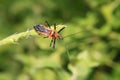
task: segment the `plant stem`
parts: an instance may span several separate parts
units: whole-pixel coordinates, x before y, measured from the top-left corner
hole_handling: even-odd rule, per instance
[[[16,33],[0,41],[0,46],[7,44],[12,44],[13,42],[13,44],[17,43],[19,39],[30,36],[37,36],[38,34],[32,29],[33,30],[28,30],[24,32],[18,33]]]
[[[0,46],[7,44],[16,44],[17,43],[19,39],[24,38],[26,38],[30,36],[38,36],[37,32],[33,29],[32,30],[28,30],[24,32],[18,33],[12,34],[14,35],[9,36],[6,38],[0,41]],[[64,25],[57,25],[58,30],[60,29],[58,28],[67,27]],[[53,27],[52,25],[51,28]]]

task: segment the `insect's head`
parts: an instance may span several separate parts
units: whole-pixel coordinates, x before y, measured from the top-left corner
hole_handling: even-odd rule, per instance
[[[50,36],[50,37],[59,39],[63,39],[63,38],[56,30],[52,30]]]

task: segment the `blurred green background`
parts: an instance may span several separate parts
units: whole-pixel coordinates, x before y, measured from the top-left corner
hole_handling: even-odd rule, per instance
[[[44,21],[47,20],[52,26],[54,23],[59,24],[63,24],[68,27],[61,33],[63,37],[64,36],[72,34],[81,31],[80,33],[64,38],[64,40],[57,40],[56,49],[49,48],[50,39],[44,39],[43,36],[34,37],[32,36],[20,39],[16,44],[12,44],[0,46],[0,80],[119,80],[120,78],[120,0],[0,0],[0,40],[4,39],[4,38],[13,34],[22,32],[28,29],[33,29],[33,25],[38,24],[45,24]]]

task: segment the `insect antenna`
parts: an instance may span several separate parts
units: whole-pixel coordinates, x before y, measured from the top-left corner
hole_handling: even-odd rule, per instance
[[[66,38],[79,33],[83,32],[84,31],[81,31],[71,34],[65,36],[62,38]]]

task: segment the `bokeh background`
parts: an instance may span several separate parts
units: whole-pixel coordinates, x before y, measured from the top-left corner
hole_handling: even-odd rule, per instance
[[[52,26],[54,23],[59,24],[63,24],[67,26],[67,27],[60,35],[65,36],[81,31],[80,33],[72,35],[68,37],[64,38],[64,40],[57,40],[56,47],[55,49],[50,48],[49,45],[50,39],[46,39],[40,35],[37,37],[33,36],[29,36],[25,38],[20,39],[16,44],[12,44],[4,45],[0,46],[0,80],[119,80],[120,78],[120,0],[0,0],[0,41],[8,36],[18,33],[26,31],[29,29],[33,29],[33,25],[38,24],[45,24],[46,19]]]

